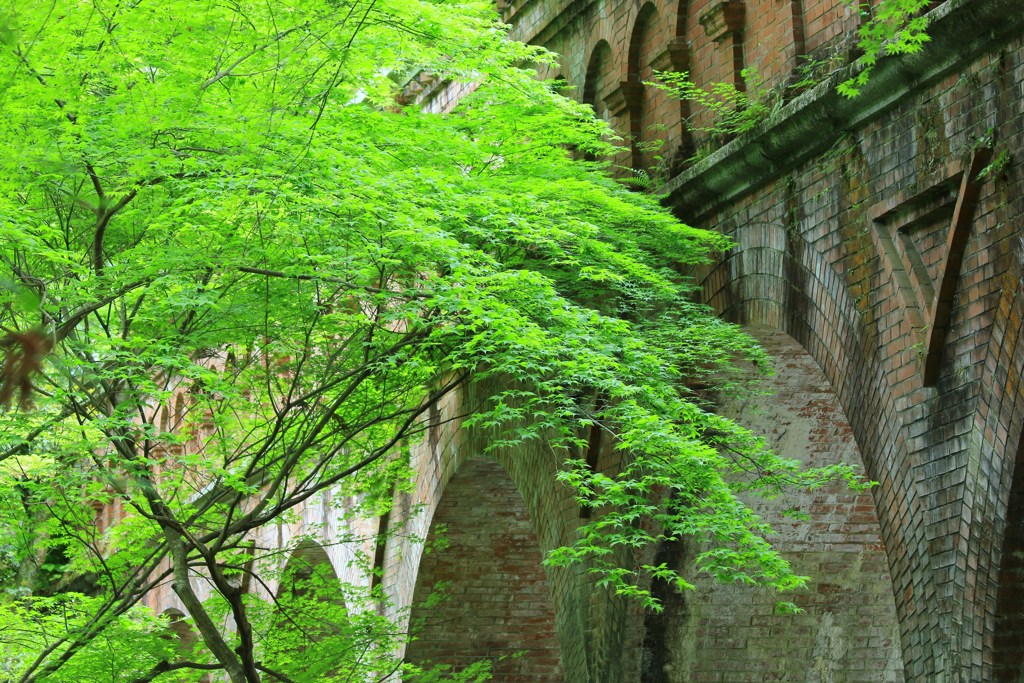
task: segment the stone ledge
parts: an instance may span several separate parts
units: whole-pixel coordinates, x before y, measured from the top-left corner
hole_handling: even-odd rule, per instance
[[[949,0],[928,14],[931,40],[919,54],[882,57],[858,98],[848,99],[837,93],[836,86],[862,70],[863,66],[857,63],[839,71],[810,91],[798,97],[753,130],[739,137],[693,167],[668,181],[658,192],[667,196],[665,200],[683,219],[695,222],[727,204],[765,185],[792,169],[827,150],[844,134],[858,129],[896,106],[909,95],[932,84],[985,53],[995,51],[1014,38],[1024,34],[1024,13],[1020,8],[1020,0]]]

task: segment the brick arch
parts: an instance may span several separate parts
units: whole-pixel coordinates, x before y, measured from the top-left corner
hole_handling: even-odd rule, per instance
[[[703,299],[722,317],[733,322],[777,328],[794,338],[813,358],[835,390],[861,452],[867,477],[882,483],[872,491],[891,573],[905,661],[909,672],[916,645],[922,637],[949,638],[948,629],[940,626],[941,615],[934,605],[938,579],[933,559],[935,544],[929,542],[925,527],[908,524],[908,519],[923,519],[931,499],[921,480],[928,468],[927,454],[912,446],[912,435],[890,390],[891,366],[881,357],[882,347],[866,330],[863,314],[834,266],[811,244],[805,241],[780,206],[775,220],[746,222],[739,228],[724,228],[739,244],[713,266],[698,274],[697,281],[703,288]]]
[[[770,539],[798,573],[812,576],[807,590],[786,596],[805,611],[793,616],[774,615],[774,596],[747,587],[717,584],[708,577],[693,577],[693,559],[705,547],[692,539],[661,547],[656,563],[666,562],[688,571],[697,590],[682,595],[660,588],[667,611],[647,618],[645,669],[641,678],[645,683],[678,683],[695,680],[766,680],[893,681],[902,677],[903,661],[891,578],[872,496],[834,485],[769,501],[754,499],[748,502],[776,531]],[[774,360],[777,373],[759,386],[770,394],[721,398],[718,411],[764,435],[779,454],[819,467],[845,462],[858,464],[862,458],[837,395],[815,361],[797,341],[778,329],[750,326],[750,331]],[[782,515],[791,506],[810,517],[797,522]]]
[[[459,670],[479,660],[492,660],[493,680],[497,683],[529,680],[541,683],[561,683],[564,679],[552,602],[537,537],[524,502],[509,474],[491,457],[475,457],[465,461],[448,484],[433,515],[427,540],[428,546],[441,540],[448,545],[444,551],[427,554],[421,559],[414,592],[411,625],[415,638],[406,648],[406,660],[418,664],[448,664]],[[448,596],[442,603],[427,605],[441,591]]]
[[[602,39],[595,44],[589,56],[583,81],[582,100],[593,108],[598,118],[609,120],[611,115],[605,102],[604,98],[610,86],[613,73],[613,59],[612,50],[608,41]]]
[[[622,85],[628,113],[631,148],[631,165],[634,170],[646,170],[653,166],[656,153],[645,149],[645,144],[650,144],[659,137],[653,127],[658,122],[657,115],[664,106],[665,94],[660,90],[644,86],[644,82],[653,79],[652,59],[658,47],[659,14],[654,2],[646,2],[639,10],[633,22],[628,47],[625,80]]]
[[[449,487],[467,462],[487,454],[500,464],[518,492],[536,539],[538,567],[543,556],[552,549],[571,543],[578,520],[579,509],[570,492],[556,481],[557,462],[550,449],[542,441],[531,441],[515,447],[493,447],[499,435],[491,428],[464,426],[462,416],[469,413],[495,391],[492,381],[469,384],[434,405],[427,416],[426,438],[410,445],[410,464],[414,471],[412,490],[401,489],[396,493],[389,524],[394,533],[388,536],[383,555],[382,587],[389,599],[388,613],[401,626],[407,623],[416,587],[425,583],[418,575],[424,561],[424,544],[415,540],[427,537],[442,500],[451,498]],[[589,676],[591,639],[586,638],[588,593],[577,569],[547,568],[546,572],[565,683],[593,683],[599,680]]]

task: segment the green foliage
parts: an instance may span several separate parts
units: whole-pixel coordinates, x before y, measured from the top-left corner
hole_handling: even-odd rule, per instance
[[[553,563],[584,563],[611,587],[655,605],[643,588],[650,576],[684,585],[686,579],[665,566],[633,569],[621,552],[685,534],[713,544],[698,564],[719,578],[787,590],[802,583],[763,538],[767,529],[737,497],[853,477],[846,467],[805,472],[699,402],[692,388],[731,390],[745,382],[734,360],[764,361],[751,340],[695,304],[678,271],[730,246],[725,238],[680,224],[649,197],[627,191],[600,173],[601,164],[573,162],[566,151],[606,152],[605,127],[586,108],[556,94],[518,64],[552,60],[544,50],[508,41],[488,2],[362,0],[212,3],[174,0],[157,4],[59,1],[12,9],[0,40],[0,283],[0,323],[6,333],[3,381],[35,401],[0,413],[0,573],[6,593],[0,612],[4,675],[14,681],[174,681],[208,671],[237,683],[285,672],[292,681],[355,680],[399,666],[393,654],[401,638],[360,592],[313,573],[272,606],[269,585],[278,578],[274,552],[255,548],[252,535],[327,489],[357,497],[367,512],[381,514],[408,473],[408,445],[430,430],[428,406],[474,382],[487,393],[466,424],[500,428],[499,445],[542,439],[563,457],[581,445],[580,426],[600,424],[628,456],[624,472],[605,478],[567,458],[563,480],[600,513]],[[393,74],[415,69],[480,86],[448,115],[398,108]],[[167,639],[168,624],[139,607],[144,595],[167,582],[188,610],[194,646]],[[98,523],[96,510],[124,509],[114,524]],[[194,585],[199,575],[212,597],[202,600]],[[483,665],[460,675],[471,680],[487,674]],[[264,586],[246,594],[237,587],[245,580]]]
[[[863,67],[856,76],[841,83],[837,90],[846,97],[855,97],[867,82],[879,58],[885,55],[908,54],[919,52],[929,39],[927,32],[927,18],[919,15],[929,4],[930,0],[885,0],[872,9],[870,5],[859,0],[846,0],[860,11],[863,21],[858,33],[858,47],[865,54],[859,59]]]
[[[721,141],[749,131],[768,117],[781,102],[781,97],[767,85],[755,69],[747,68],[741,72],[745,88],[740,88],[732,83],[719,82],[711,84],[709,89],[702,88],[689,79],[689,72],[655,72],[657,81],[644,84],[662,89],[674,97],[695,103],[712,114],[713,120],[709,126],[698,128],[688,121],[692,130],[704,132]]]

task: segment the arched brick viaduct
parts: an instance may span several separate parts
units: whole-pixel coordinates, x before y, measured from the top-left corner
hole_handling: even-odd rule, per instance
[[[581,510],[555,481],[556,461],[543,445],[486,455],[487,431],[458,428],[459,397],[437,407],[433,419],[442,424],[413,449],[415,488],[397,494],[395,511],[354,531],[370,536],[385,525],[396,534],[376,553],[384,587],[398,610],[423,602],[441,583],[451,600],[436,609],[412,607],[409,659],[464,665],[476,657],[496,658],[494,681],[590,683],[714,681],[1024,681],[1024,471],[1014,467],[1024,456],[1024,171],[1024,11],[1017,0],[952,0],[931,3],[931,43],[921,55],[883,60],[858,99],[837,96],[835,71],[849,55],[859,15],[838,0],[504,0],[503,14],[518,38],[547,46],[562,56],[556,73],[627,138],[619,162],[657,178],[681,219],[731,235],[737,246],[696,275],[707,303],[726,319],[746,325],[777,361],[770,399],[722,405],[722,410],[768,435],[780,453],[816,464],[858,462],[879,485],[865,495],[830,488],[758,509],[776,526],[776,544],[812,584],[794,600],[806,611],[798,616],[775,616],[771,597],[700,580],[691,594],[660,593],[666,612],[653,616],[593,585],[582,570],[541,569],[543,553],[572,540]],[[770,116],[748,133],[694,163],[685,160],[706,147],[711,115],[644,85],[655,70],[689,72],[696,83],[741,82],[744,67],[754,67],[778,99]],[[293,524],[266,531],[279,546],[315,529],[342,581],[354,581],[341,545],[331,544],[345,532],[326,497]],[[683,544],[656,549],[657,560],[685,567],[698,549]],[[785,87],[808,59],[823,82],[801,93]],[[443,526],[449,552],[428,554],[414,537],[436,542]],[[807,522],[785,521],[783,504],[807,513]],[[616,455],[604,447],[598,466],[614,472]],[[441,91],[434,108],[445,108],[452,95]]]

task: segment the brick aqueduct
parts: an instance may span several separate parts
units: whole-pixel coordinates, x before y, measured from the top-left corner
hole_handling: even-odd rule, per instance
[[[811,521],[783,522],[774,503],[759,507],[778,530],[777,545],[813,584],[795,598],[804,614],[776,617],[771,596],[699,580],[696,592],[663,594],[666,612],[652,616],[592,585],[581,571],[543,569],[542,554],[572,539],[580,511],[554,481],[555,462],[542,450],[482,456],[488,434],[445,427],[414,449],[419,476],[414,493],[401,494],[389,519],[343,522],[328,496],[304,509],[300,521],[265,530],[261,542],[278,546],[312,530],[324,541],[296,551],[307,562],[330,562],[339,578],[355,582],[351,548],[336,541],[352,530],[369,536],[402,518],[412,533],[428,538],[445,526],[450,552],[423,555],[421,546],[395,536],[378,555],[386,588],[398,606],[420,603],[438,581],[449,581],[453,599],[428,616],[428,627],[405,653],[410,660],[464,664],[477,658],[523,653],[494,665],[498,682],[911,681],[1024,681],[1024,468],[1024,349],[1024,7],[1019,0],[950,0],[930,6],[930,43],[921,55],[884,59],[858,99],[847,101],[835,92],[860,18],[842,0],[515,0],[501,9],[517,38],[544,45],[562,55],[559,76],[629,140],[621,162],[659,178],[680,218],[733,236],[736,247],[698,275],[705,300],[724,318],[746,325],[776,360],[775,395],[756,404],[725,404],[721,409],[769,435],[781,453],[816,463],[859,462],[879,486],[860,496],[829,488],[796,501]],[[741,69],[756,66],[772,113],[753,130],[697,161],[682,161],[709,146],[699,131],[712,125],[710,114],[643,84],[655,71],[689,71],[696,83],[742,82]],[[411,95],[428,107],[445,108],[453,89],[413,82]],[[658,560],[685,566],[695,549],[682,544],[657,549]],[[159,610],[180,609],[169,590],[149,598]],[[603,452],[600,468],[615,469],[615,453]],[[435,406],[437,417],[456,413],[455,404]]]

